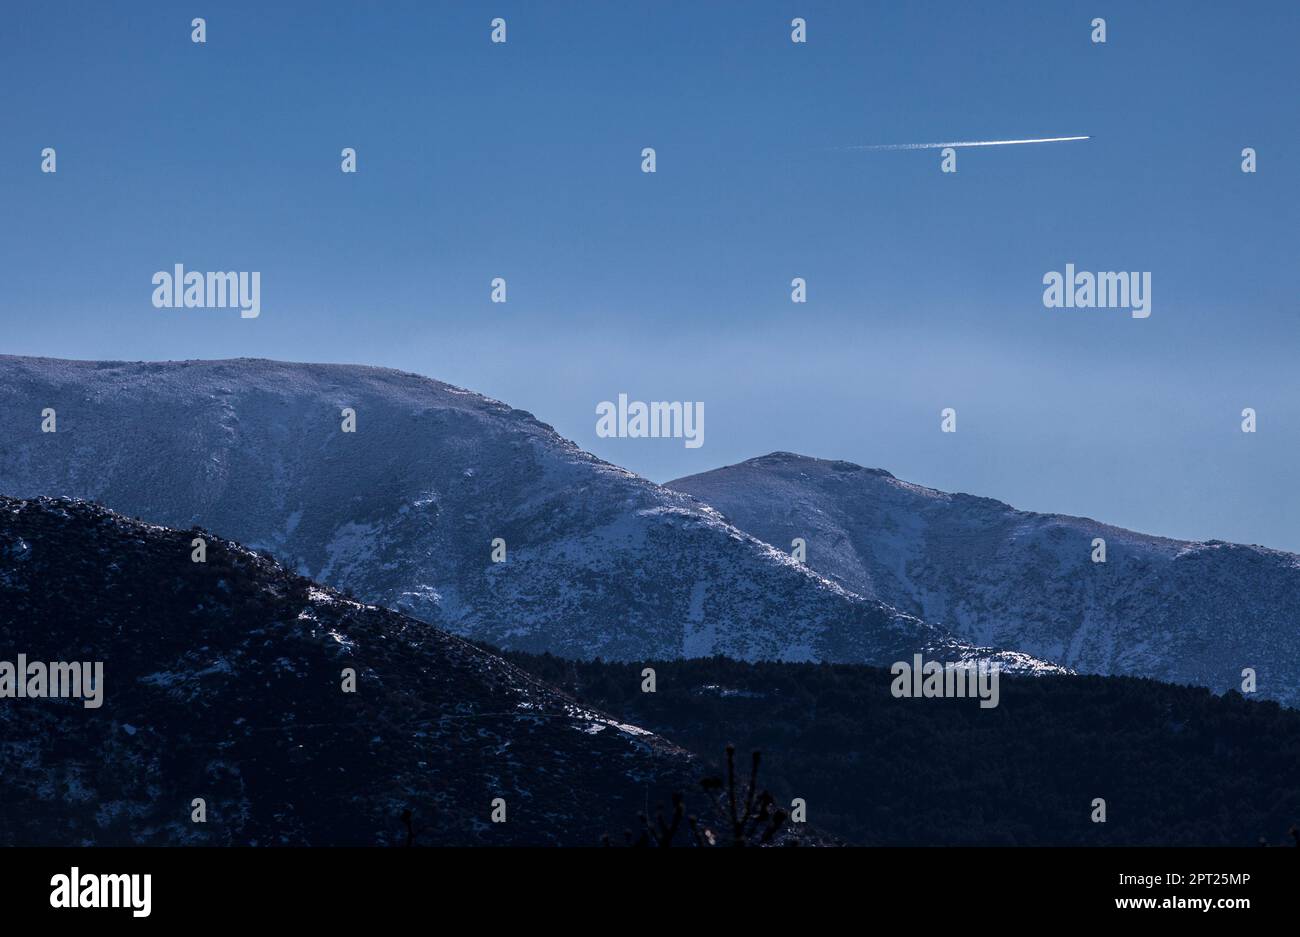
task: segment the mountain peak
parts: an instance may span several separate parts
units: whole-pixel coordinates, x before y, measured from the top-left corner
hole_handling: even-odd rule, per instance
[[[748,534],[773,545],[804,541],[807,566],[854,595],[872,598],[979,645],[1011,647],[1083,672],[1143,676],[1225,690],[1240,685],[1243,667],[1256,670],[1260,695],[1286,702],[1300,702],[1300,648],[1294,640],[1295,622],[1300,619],[1300,556],[1215,541],[1195,543],[1133,532],[1085,518],[1020,511],[994,499],[931,490],[881,474],[882,480],[837,469],[838,463],[780,452],[668,483],[710,505]]]
[[[850,473],[860,472],[886,478],[896,478],[893,474],[884,469],[867,467],[844,460],[829,460],[786,451],[775,451],[764,455],[755,457],[738,464],[765,467],[784,465],[816,470]]]

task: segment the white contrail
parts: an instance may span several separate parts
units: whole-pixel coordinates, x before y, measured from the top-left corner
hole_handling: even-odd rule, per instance
[[[1051,138],[980,141],[964,141],[929,143],[870,145],[839,147],[839,149],[858,150],[908,150],[1010,145],[1088,140],[1091,136],[1068,136]]]

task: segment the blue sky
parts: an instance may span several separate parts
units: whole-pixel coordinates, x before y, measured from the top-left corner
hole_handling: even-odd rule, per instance
[[[781,449],[883,467],[908,480],[1173,536],[1234,540],[1300,550],[1296,466],[1300,452],[1300,303],[1295,272],[1300,237],[1299,4],[998,2],[398,3],[203,3],[29,4],[10,9],[0,41],[0,177],[3,352],[78,358],[171,359],[245,356],[379,364],[424,373],[527,408],[594,453],[660,481]],[[193,270],[260,270],[263,315],[249,321],[228,310],[153,309],[151,275],[178,262]],[[1152,317],[1135,321],[1123,310],[1044,309],[1042,275],[1069,262],[1082,269],[1152,271]],[[705,441],[596,438],[594,406],[623,392],[633,398],[704,401]],[[851,145],[1078,135],[1086,142],[960,150],[957,174],[942,175],[937,151],[851,151]],[[508,19],[508,44],[488,42],[491,17]],[[492,277],[508,279],[509,303],[488,302]],[[38,172],[42,147],[58,149],[58,174]],[[1259,173],[1239,172],[1241,147],[1258,149]],[[791,17],[808,19],[808,44],[789,42]],[[809,303],[789,303],[793,276],[808,279]],[[189,42],[191,17],[207,17],[208,43]],[[339,172],[342,147],[358,149],[359,173]],[[657,148],[658,173],[639,172],[641,147]],[[958,433],[938,432],[943,407],[958,409]],[[1259,432],[1240,433],[1240,410],[1258,410]],[[1089,41],[1094,16],[1107,18],[1107,44]]]

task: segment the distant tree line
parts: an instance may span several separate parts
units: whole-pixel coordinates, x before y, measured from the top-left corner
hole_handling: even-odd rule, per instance
[[[809,824],[856,844],[1255,845],[1291,845],[1300,815],[1300,712],[1273,703],[1131,677],[1002,677],[1000,705],[986,710],[970,699],[894,699],[887,669],[853,665],[745,663],[725,658],[632,663],[586,662],[509,651],[504,656],[588,705],[658,733],[706,757],[733,742],[740,750],[763,750],[765,782],[779,805],[805,799]],[[657,692],[643,693],[640,672],[645,665],[656,668]],[[1106,802],[1106,822],[1093,822],[1095,798]]]

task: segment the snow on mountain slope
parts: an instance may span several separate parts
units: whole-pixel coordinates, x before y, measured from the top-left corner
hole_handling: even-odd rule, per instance
[[[1241,687],[1243,667],[1257,670],[1260,695],[1300,705],[1300,556],[1273,550],[1218,542],[1194,543],[1139,534],[1083,518],[1022,512],[990,499],[941,492],[904,482],[882,470],[780,452],[671,482],[666,486],[699,497],[749,534],[786,549],[794,537],[806,538],[808,565],[847,589],[946,627],[965,640],[1015,648],[1084,672],[1146,676],[1221,690]],[[1106,563],[1092,563],[1093,538],[1106,540]]]
[[[636,659],[724,654],[743,659],[820,660],[888,664],[921,649],[952,659],[984,656],[924,622],[842,589],[732,526],[700,503],[594,458],[524,411],[433,380],[387,369],[250,360],[131,363],[0,357],[0,417],[11,430],[0,442],[0,492],[16,496],[54,495],[89,499],[160,524],[182,528],[196,523],[290,561],[300,573],[497,646],[574,656]],[[1008,668],[1038,669],[1040,663],[1009,652],[1000,658]],[[57,433],[40,432],[42,409],[57,411]],[[491,542],[499,537],[506,541],[507,562],[491,563]],[[341,432],[342,409],[355,409],[356,433]]]
[[[87,708],[81,699],[32,697],[0,699],[0,845],[401,845],[411,833],[417,845],[597,845],[605,833],[619,839],[646,805],[694,789],[708,768],[658,736],[584,707],[491,653],[398,613],[349,601],[230,541],[206,533],[206,563],[191,562],[193,533],[136,522],[83,501],[0,499],[0,661],[102,662],[100,706]],[[493,799],[505,800],[505,823],[492,823]],[[192,822],[193,799],[203,799],[207,822]],[[344,668],[355,670],[356,693],[344,693]]]

